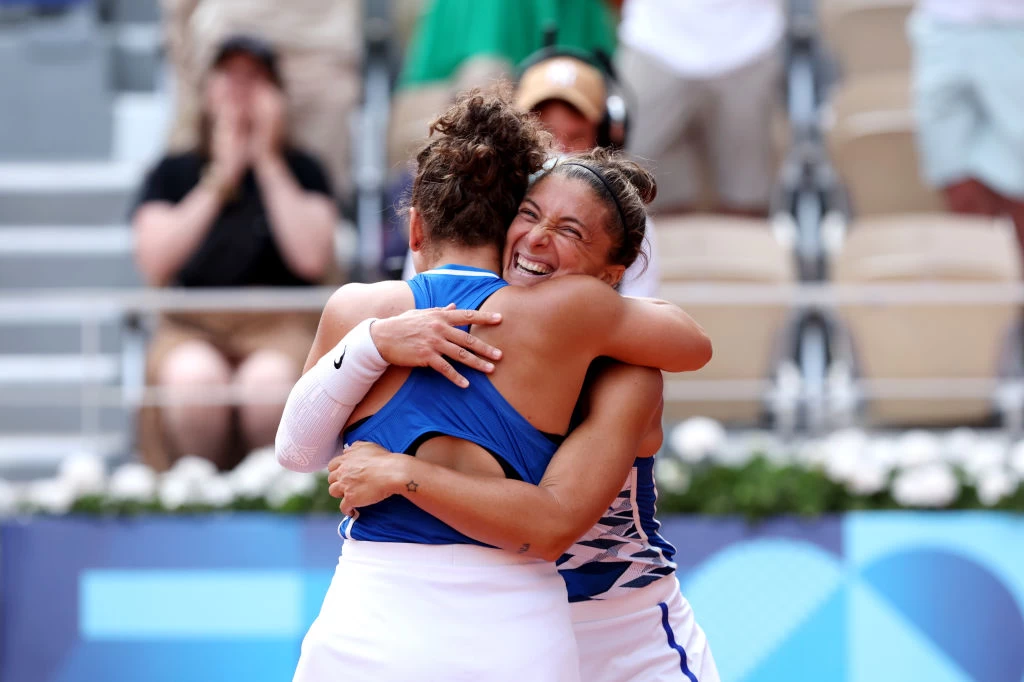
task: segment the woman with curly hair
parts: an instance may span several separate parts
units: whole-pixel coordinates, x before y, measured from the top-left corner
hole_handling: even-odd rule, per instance
[[[314,470],[327,464],[303,437],[312,431],[341,430],[320,416],[345,412],[345,441],[370,441],[388,450],[479,476],[517,479],[536,485],[565,434],[592,361],[603,355],[640,366],[676,371],[695,369],[708,360],[711,348],[700,328],[678,308],[661,302],[624,299],[611,288],[638,253],[644,230],[643,198],[635,187],[624,205],[600,170],[579,161],[577,167],[608,188],[617,203],[610,221],[605,204],[582,205],[579,219],[563,228],[585,258],[590,244],[616,256],[595,276],[567,276],[529,288],[509,286],[500,277],[506,227],[518,213],[531,176],[544,162],[544,137],[534,120],[516,111],[504,97],[470,93],[432,124],[432,139],[419,155],[410,211],[410,242],[420,274],[411,281],[343,286],[326,306],[304,375],[289,399],[278,440],[278,457],[288,468]],[[347,541],[320,614],[305,638],[295,679],[400,680],[578,680],[578,664],[564,585],[552,562],[495,549],[464,534],[400,496],[390,496],[344,519],[341,527]],[[465,365],[461,385],[430,369],[387,368],[375,338],[388,317],[410,310],[449,305],[515,321],[477,330],[481,342],[505,348],[501,363],[480,372]],[[515,255],[515,268],[541,278],[552,265],[531,258],[521,244]],[[413,495],[421,484],[412,478],[403,487]]]

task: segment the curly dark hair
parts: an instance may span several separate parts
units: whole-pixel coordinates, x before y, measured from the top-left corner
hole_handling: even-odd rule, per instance
[[[417,169],[412,188],[411,203],[423,218],[430,244],[448,242],[466,246],[495,245],[503,249],[506,232],[528,188],[531,174],[541,169],[551,139],[534,117],[515,108],[511,102],[511,86],[506,83],[485,92],[475,89],[461,95],[454,105],[431,123],[429,141],[416,157]]]
[[[555,175],[581,180],[587,184],[596,198],[608,207],[610,219],[604,228],[612,238],[613,244],[609,259],[611,263],[629,266],[639,258],[647,259],[641,248],[645,237],[647,215],[645,206],[656,198],[657,188],[654,176],[645,169],[616,152],[603,148],[596,148],[589,152],[572,155],[561,159],[536,182],[542,182],[544,178]]]

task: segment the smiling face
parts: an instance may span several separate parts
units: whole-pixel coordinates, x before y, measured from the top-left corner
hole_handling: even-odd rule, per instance
[[[615,243],[605,227],[611,217],[608,209],[584,181],[561,176],[547,176],[539,181],[530,189],[508,231],[504,258],[504,277],[510,284],[529,286],[560,275],[581,274],[597,277],[613,286],[618,283],[625,269],[623,265],[610,264],[608,260]]]

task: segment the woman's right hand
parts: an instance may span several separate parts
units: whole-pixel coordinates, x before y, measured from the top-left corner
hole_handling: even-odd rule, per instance
[[[500,360],[502,352],[457,327],[467,325],[495,325],[501,322],[501,314],[457,309],[453,303],[444,308],[410,310],[397,316],[376,320],[371,327],[371,336],[382,357],[392,365],[411,367],[432,367],[458,386],[465,388],[469,383],[446,358],[450,358],[478,371],[489,373],[495,369],[492,361]]]

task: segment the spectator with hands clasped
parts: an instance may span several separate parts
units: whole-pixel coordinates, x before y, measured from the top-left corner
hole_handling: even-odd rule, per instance
[[[286,96],[272,48],[258,37],[238,36],[225,40],[212,61],[202,85],[203,110],[196,149],[164,157],[147,176],[132,216],[138,267],[148,285],[189,287],[306,286],[330,282],[335,274],[334,239],[337,214],[324,171],[316,159],[291,147],[285,135]],[[175,398],[160,408],[146,408],[140,418],[140,446],[144,460],[162,470],[183,454],[198,454],[228,469],[251,449],[272,443],[287,389],[297,378],[315,333],[315,316],[293,312],[166,313],[161,318],[148,353],[148,382],[168,391]],[[190,403],[188,394],[206,395],[212,388],[237,389],[244,401],[242,405]]]

